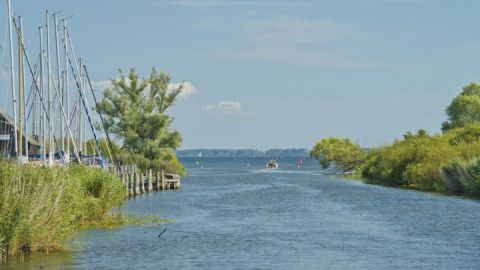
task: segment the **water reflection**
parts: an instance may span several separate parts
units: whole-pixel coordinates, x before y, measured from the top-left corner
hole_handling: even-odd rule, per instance
[[[13,258],[9,259],[8,263],[4,264],[0,264],[0,269],[10,270],[11,269],[40,270],[38,269],[47,270],[56,270],[71,269],[75,268],[74,257],[72,253],[68,252],[53,252],[55,253],[43,254],[35,254],[27,256],[20,256]]]

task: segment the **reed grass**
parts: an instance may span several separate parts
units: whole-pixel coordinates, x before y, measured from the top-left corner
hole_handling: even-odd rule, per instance
[[[12,255],[33,252],[48,252],[56,250],[65,250],[64,241],[74,235],[82,228],[91,223],[99,224],[104,220],[111,218],[108,214],[111,209],[120,207],[127,198],[125,189],[117,177],[106,171],[82,166],[58,167],[51,167],[24,165],[0,161],[0,254],[3,260]]]

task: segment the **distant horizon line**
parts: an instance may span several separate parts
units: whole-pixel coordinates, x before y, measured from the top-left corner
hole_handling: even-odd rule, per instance
[[[265,149],[249,147],[241,148],[211,148],[203,147],[201,148],[188,148],[176,149],[176,151],[192,151],[211,150],[256,150],[260,151],[277,150],[289,150],[293,149],[300,150],[308,150],[311,148],[305,147],[288,147],[280,148],[282,147],[270,148],[263,148]]]

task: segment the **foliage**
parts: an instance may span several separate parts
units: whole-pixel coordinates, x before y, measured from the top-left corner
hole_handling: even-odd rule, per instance
[[[447,188],[442,180],[441,173],[441,168],[447,166],[457,159],[469,159],[480,153],[480,141],[475,142],[468,139],[470,136],[461,136],[464,134],[472,134],[466,130],[455,129],[452,134],[430,136],[422,131],[414,135],[408,133],[404,136],[404,140],[398,140],[389,146],[384,146],[374,150],[370,153],[369,158],[362,170],[362,175],[366,178],[373,182],[391,185],[400,185],[409,186],[425,190],[443,191]]]
[[[430,136],[425,130],[421,129],[415,134],[408,131],[401,140],[396,140],[393,144],[371,149],[367,154],[361,154],[355,146],[347,139],[330,138],[324,139],[317,143],[310,154],[317,158],[321,158],[321,164],[324,168],[329,166],[333,163],[348,163],[352,160],[359,160],[363,161],[354,163],[361,170],[362,176],[371,182],[388,185],[403,186],[425,190],[444,192],[463,192],[475,196],[480,196],[480,84],[472,83],[463,88],[462,92],[455,98],[447,108],[448,121],[444,122],[442,129],[445,134]]]
[[[109,158],[109,153],[113,154],[114,151],[117,155],[121,153],[121,149],[119,145],[114,141],[111,141],[113,150],[110,146],[110,145],[106,139],[99,139],[100,150],[101,150],[103,155],[105,158]],[[98,152],[95,140],[93,139],[89,139],[86,144],[87,146],[87,150],[86,154],[90,155],[97,154]]]
[[[117,177],[103,170],[81,166],[61,167],[47,167],[0,162],[0,252],[3,257],[13,254],[63,249],[62,241],[73,235],[83,226],[91,222],[98,222],[105,218],[109,210],[121,206],[126,198],[125,189]]]
[[[463,143],[468,144],[474,144],[480,141],[480,123],[471,123],[464,126],[466,127],[461,128],[457,128],[449,130],[445,135],[450,144],[454,145],[458,145]]]
[[[463,127],[469,124],[474,123],[480,123],[480,84],[474,83],[470,83],[469,85],[465,86],[460,94],[456,97],[453,100],[446,110],[448,118],[448,120],[442,124],[442,130],[446,132],[451,129],[456,128]]]
[[[325,169],[334,164],[336,168],[345,172],[352,171],[360,167],[365,161],[367,154],[359,145],[346,138],[329,137],[331,138],[325,138],[316,143],[309,155],[319,160],[321,166]]]
[[[136,164],[141,171],[144,171],[150,169],[158,171],[163,170],[170,173],[177,174],[181,176],[185,176],[186,172],[184,167],[178,160],[176,156],[172,153],[167,156],[158,159],[152,160],[146,158],[141,155],[137,155],[133,154],[124,153],[118,156],[119,162],[122,164]]]
[[[120,79],[112,79],[112,89],[107,89],[104,94],[104,99],[99,105],[99,110],[105,117],[105,125],[108,133],[112,133],[122,140],[124,150],[136,157],[141,156],[151,161],[166,162],[172,162],[169,166],[176,165],[175,158],[171,158],[174,150],[179,147],[182,139],[179,131],[173,131],[169,128],[173,118],[166,113],[167,109],[173,106],[178,96],[183,89],[183,84],[174,89],[170,89],[170,82],[171,78],[168,73],[158,72],[154,67],[148,79],[140,79],[134,69],[130,70],[128,77],[120,70]]]
[[[447,174],[450,181],[454,181],[456,185],[460,184],[460,189],[454,190],[458,192],[463,192],[469,195],[473,196],[480,197],[480,158],[476,157],[467,161],[456,160],[450,165],[445,167],[444,169]]]

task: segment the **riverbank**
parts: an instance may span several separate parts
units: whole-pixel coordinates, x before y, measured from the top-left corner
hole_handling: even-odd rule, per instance
[[[0,161],[0,253],[3,261],[9,256],[25,253],[46,252],[64,250],[69,249],[63,244],[66,239],[71,237],[90,224],[100,224],[104,221],[112,222],[121,221],[121,217],[113,218],[109,215],[109,210],[121,207],[127,198],[125,189],[118,177],[106,171],[82,166],[58,167],[45,167],[26,165],[21,165]]]
[[[480,160],[477,155],[480,151],[480,142],[477,135],[473,131],[480,127],[474,126],[468,126],[461,129],[456,129],[444,135],[435,135],[431,136],[421,130],[416,134],[406,133],[403,140],[397,140],[391,145],[365,150],[347,138],[326,138],[318,142],[312,150],[311,155],[319,160],[322,167],[327,168],[333,165],[342,177],[358,179],[370,184],[429,192],[433,192],[448,195],[459,195],[474,198],[480,198]],[[469,137],[464,134],[475,134]],[[343,174],[345,172],[352,173],[347,175]]]

